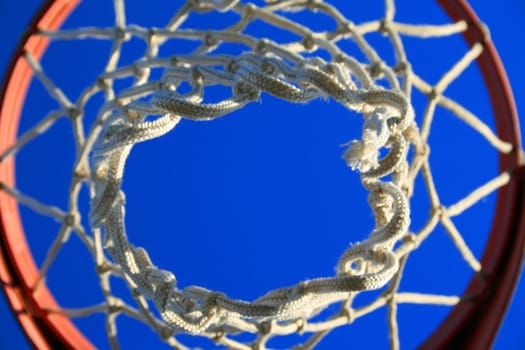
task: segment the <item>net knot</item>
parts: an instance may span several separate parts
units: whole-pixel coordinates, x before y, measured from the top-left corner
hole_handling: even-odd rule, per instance
[[[80,118],[82,115],[82,111],[77,108],[72,106],[73,107],[69,107],[67,111],[68,117],[73,120],[76,119]]]
[[[312,34],[308,34],[303,38],[302,43],[302,44],[307,51],[310,52],[315,51],[317,46],[316,47],[315,40]]]
[[[343,35],[351,33],[355,30],[355,25],[353,22],[349,21],[344,21],[342,22],[338,22],[338,24],[336,30],[337,33]]]
[[[114,30],[114,35],[116,40],[125,41],[129,40],[131,37],[129,33],[127,33],[125,29],[120,27],[115,27]]]
[[[205,35],[203,41],[204,44],[209,47],[216,47],[219,42],[219,40],[218,39],[214,37],[213,33],[208,31]]]
[[[256,53],[263,54],[267,52],[267,48],[270,41],[267,39],[262,39],[258,40],[255,46],[254,50]]]

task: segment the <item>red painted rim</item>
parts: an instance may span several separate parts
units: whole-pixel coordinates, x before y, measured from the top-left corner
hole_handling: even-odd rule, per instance
[[[70,348],[95,349],[92,345],[67,317],[44,311],[51,309],[58,309],[58,305],[50,291],[43,285],[35,291],[31,289],[38,277],[38,270],[35,264],[22,227],[17,202],[3,191],[0,191],[0,278],[4,292],[19,323],[34,347],[38,349],[55,349]],[[31,69],[22,57],[24,52],[29,52],[38,60],[46,50],[48,43],[46,38],[31,35],[40,27],[52,29],[58,28],[78,3],[78,0],[61,0],[59,1],[47,1],[40,9],[20,42],[6,73],[2,88],[0,111],[0,149],[4,149],[15,140],[21,111],[30,82],[33,75]],[[13,187],[15,180],[14,161],[12,157],[0,163],[0,181]]]
[[[499,154],[500,172],[509,171],[513,174],[512,181],[498,192],[497,203],[490,235],[481,262],[483,271],[472,278],[464,294],[476,297],[457,305],[431,336],[422,344],[421,348],[428,349],[448,348],[467,349],[485,349],[490,347],[496,335],[512,296],[521,271],[525,244],[525,171],[520,153],[521,145],[518,117],[511,89],[503,66],[492,42],[486,36],[484,26],[467,2],[462,0],[439,0],[440,5],[444,8],[453,21],[464,19],[469,23],[469,30],[464,33],[464,37],[470,47],[478,42],[484,44],[484,51],[477,61],[489,93],[492,106],[496,121],[497,134],[501,139],[514,144],[514,151],[509,154]]]
[[[496,335],[512,295],[521,270],[525,243],[525,174],[519,150],[506,155],[500,154],[500,171],[511,171],[513,175],[511,182],[499,191],[493,224],[487,246],[482,258],[483,272],[472,278],[464,294],[477,296],[457,305],[439,327],[420,347],[427,349],[442,348],[488,348]],[[34,262],[22,228],[17,202],[0,190],[0,278],[4,292],[20,325],[35,348],[42,349],[59,349],[63,348],[94,349],[93,345],[81,333],[67,317],[49,313],[45,309],[57,309],[58,305],[47,287],[41,286],[35,294],[31,288],[38,276],[38,270]],[[40,9],[23,37],[6,73],[0,96],[0,149],[4,149],[15,140],[21,111],[33,72],[22,57],[24,51],[31,52],[34,57],[40,58],[47,47],[48,39],[31,35],[40,27],[56,30],[76,6],[80,0],[48,0]],[[521,149],[519,124],[510,86],[494,45],[484,37],[483,26],[469,5],[464,0],[437,0],[454,21],[464,19],[471,24],[464,36],[470,46],[477,42],[482,42],[485,48],[478,62],[488,90],[496,119],[496,129],[500,138],[513,144],[516,150]],[[0,181],[13,187],[15,178],[13,157],[0,163]]]

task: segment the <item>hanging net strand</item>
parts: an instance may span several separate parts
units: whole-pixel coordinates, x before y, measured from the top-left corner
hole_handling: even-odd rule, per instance
[[[7,148],[0,150],[0,162],[7,162],[61,120],[68,120],[72,127],[76,153],[72,171],[67,210],[25,193],[13,184],[0,179],[0,191],[39,214],[59,222],[60,228],[39,269],[39,278],[34,287],[45,284],[46,276],[71,235],[78,237],[93,258],[104,299],[98,304],[75,308],[60,308],[50,311],[73,318],[104,313],[108,340],[113,349],[119,348],[117,318],[126,316],[140,321],[156,332],[161,340],[176,349],[190,349],[176,336],[185,333],[207,338],[218,344],[235,349],[265,349],[273,338],[297,333],[309,335],[300,348],[311,349],[335,328],[348,324],[382,307],[387,307],[390,348],[400,348],[397,306],[402,303],[454,306],[464,300],[463,296],[401,291],[400,286],[410,256],[438,227],[442,227],[472,273],[483,272],[482,264],[453,220],[490,194],[498,191],[512,180],[514,169],[506,169],[449,205],[442,203],[431,169],[429,137],[438,108],[449,110],[500,154],[516,152],[516,146],[499,138],[489,125],[463,105],[446,94],[448,88],[484,51],[482,43],[474,45],[433,85],[414,71],[404,45],[404,37],[428,38],[456,36],[469,29],[467,21],[441,25],[419,25],[396,22],[394,1],[386,0],[384,18],[358,24],[351,22],[335,7],[323,1],[300,0],[270,1],[260,6],[235,0],[189,0],[182,5],[165,26],[150,28],[127,22],[125,0],[114,0],[115,22],[113,27],[84,27],[59,30],[39,29],[38,35],[53,41],[69,41],[89,39],[110,41],[112,45],[103,70],[75,99],[56,84],[43,63],[30,52],[24,53],[24,60],[57,106]],[[269,95],[296,104],[304,104],[317,99],[334,101],[349,111],[352,118],[363,118],[360,137],[347,143],[342,158],[350,170],[358,172],[362,186],[366,190],[375,225],[366,240],[354,243],[329,264],[336,264],[335,275],[299,281],[294,285],[269,291],[253,301],[240,300],[197,285],[181,286],[174,273],[158,267],[145,249],[132,243],[133,230],[125,225],[126,204],[123,183],[127,160],[133,148],[142,142],[169,135],[180,123],[210,121],[219,118],[237,118],[231,115],[253,102],[264,101]],[[192,14],[235,13],[235,20],[222,29],[206,30],[185,26]],[[424,187],[417,189],[428,196],[430,214],[421,227],[412,227],[410,203],[418,175]],[[302,11],[323,14],[333,20],[335,28],[320,31],[293,20],[291,14]],[[250,33],[250,24],[261,21],[270,28],[292,35],[297,39],[283,43]],[[144,53],[129,64],[121,64],[125,44],[132,39],[140,39],[146,46]],[[367,41],[367,35],[381,32],[390,42],[394,60],[387,59]],[[167,56],[160,55],[161,49],[173,41],[192,43],[193,51],[184,51]],[[114,294],[112,278],[124,280],[132,292],[132,303]],[[97,95],[105,96],[92,125],[88,125],[87,105]],[[413,90],[428,96],[424,110],[414,112]],[[373,301],[355,306],[354,301],[359,294],[379,289]],[[90,194],[89,213],[82,213],[79,192],[86,187]],[[350,41],[358,48],[358,54],[345,52],[343,43]],[[225,53],[222,47],[233,45],[241,49],[239,54]],[[224,88],[225,96],[218,98],[210,90],[217,86]],[[246,342],[237,339],[240,333],[257,334]],[[90,227],[81,224],[86,216]]]

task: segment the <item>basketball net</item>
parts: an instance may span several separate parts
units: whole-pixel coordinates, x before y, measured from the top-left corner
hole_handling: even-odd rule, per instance
[[[260,6],[233,0],[190,0],[184,3],[165,27],[149,28],[126,23],[124,1],[114,0],[115,24],[113,28],[88,27],[53,31],[41,28],[40,35],[53,40],[77,40],[83,38],[110,40],[113,44],[105,70],[73,101],[46,74],[40,62],[28,52],[25,57],[33,72],[59,106],[19,138],[15,144],[0,155],[3,160],[10,157],[64,116],[71,122],[77,153],[71,179],[68,208],[64,210],[45,204],[5,183],[2,190],[37,212],[61,222],[60,235],[49,250],[40,272],[43,279],[64,244],[61,238],[72,233],[80,237],[93,258],[105,297],[103,304],[73,310],[61,309],[56,311],[72,317],[88,316],[97,312],[106,312],[109,342],[117,348],[117,316],[125,315],[138,319],[158,333],[161,339],[176,348],[186,349],[176,336],[185,333],[206,337],[219,344],[236,349],[264,349],[271,338],[296,333],[312,334],[301,348],[312,348],[334,328],[350,323],[386,305],[391,348],[399,348],[396,312],[398,303],[454,305],[461,300],[460,296],[399,292],[399,286],[408,256],[421,245],[439,224],[443,226],[472,271],[480,272],[481,265],[451,220],[510,181],[511,174],[503,172],[450,206],[441,204],[429,164],[429,134],[436,106],[443,107],[474,129],[500,153],[512,152],[512,145],[499,139],[487,125],[460,104],[444,94],[445,90],[483,51],[482,44],[473,45],[436,84],[429,84],[413,70],[403,44],[402,36],[426,38],[457,35],[468,28],[466,21],[443,25],[410,25],[396,22],[394,1],[386,0],[384,18],[356,25],[327,2],[306,0],[273,1]],[[194,285],[179,286],[175,273],[158,267],[145,249],[134,245],[128,237],[125,216],[125,195],[122,187],[128,154],[141,143],[168,134],[184,119],[202,122],[224,117],[254,101],[264,100],[267,94],[298,105],[317,99],[331,99],[363,119],[361,137],[348,143],[342,157],[350,169],[358,172],[375,219],[375,226],[365,241],[355,243],[341,253],[334,275],[300,281],[296,284],[273,290],[252,301],[234,299],[221,292]],[[417,176],[422,176],[432,209],[424,226],[416,229],[410,226],[410,201]],[[194,14],[213,11],[236,13],[236,20],[219,30],[202,30],[185,27],[186,20]],[[317,32],[287,16],[300,11],[319,13],[332,18],[336,29]],[[253,37],[247,29],[256,20],[299,39],[281,44],[269,37]],[[379,32],[389,39],[395,54],[395,64],[388,64],[365,38],[372,32]],[[141,40],[147,45],[143,56],[128,65],[119,65],[122,48],[132,38]],[[167,57],[159,56],[159,48],[175,39],[199,43],[197,49]],[[87,128],[82,122],[87,104],[93,96],[100,93],[106,97],[94,124]],[[123,278],[133,292],[135,304],[126,303],[112,292],[109,277]],[[89,228],[82,225],[77,194],[86,185],[91,193]],[[412,89],[428,96],[427,106],[416,124],[412,100]],[[358,294],[383,288],[375,300],[356,308],[352,302]],[[353,42],[366,60],[362,61],[344,51],[339,43],[349,40]],[[230,95],[219,100],[207,90],[214,85],[228,87]],[[240,54],[224,54],[219,49],[228,43],[243,47]],[[243,333],[257,334],[247,345],[234,337]],[[113,83],[130,78],[131,84],[117,91]],[[328,310],[334,310],[327,318],[312,320]],[[180,93],[181,84],[192,86],[189,92]],[[152,77],[152,70],[163,72],[158,80]]]

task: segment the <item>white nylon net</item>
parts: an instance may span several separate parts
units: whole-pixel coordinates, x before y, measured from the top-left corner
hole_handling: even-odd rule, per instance
[[[413,71],[403,44],[403,37],[433,37],[457,35],[468,28],[465,22],[441,25],[410,25],[396,22],[394,1],[386,1],[384,18],[355,24],[327,2],[292,0],[257,5],[234,1],[191,0],[183,3],[167,25],[152,28],[126,22],[124,0],[114,0],[115,24],[112,28],[90,27],[52,31],[41,28],[40,34],[55,41],[87,39],[110,40],[112,48],[104,70],[75,98],[66,95],[46,73],[46,68],[29,53],[25,56],[35,75],[59,106],[17,139],[17,143],[1,154],[1,160],[12,156],[64,117],[71,122],[76,152],[69,189],[68,208],[64,210],[47,204],[7,185],[2,188],[24,205],[61,223],[61,227],[41,266],[42,282],[71,233],[78,236],[93,257],[105,300],[96,306],[56,310],[75,318],[104,312],[110,346],[118,348],[116,319],[125,315],[139,320],[155,331],[163,341],[177,349],[188,348],[176,338],[183,332],[208,338],[218,344],[237,349],[265,349],[272,338],[297,333],[312,334],[300,347],[311,348],[333,329],[349,323],[383,306],[387,306],[390,346],[398,349],[397,304],[402,303],[453,305],[460,300],[459,296],[400,292],[399,286],[408,256],[441,224],[474,273],[481,270],[480,264],[451,219],[509,181],[510,174],[502,173],[452,205],[445,206],[438,197],[429,163],[429,136],[435,110],[439,106],[452,112],[481,135],[499,152],[511,152],[512,146],[498,139],[485,123],[457,102],[444,95],[444,91],[483,52],[482,44],[475,45],[435,84],[430,84]],[[253,301],[239,300],[199,286],[179,286],[174,273],[156,266],[145,249],[133,245],[126,234],[134,229],[125,226],[125,200],[122,186],[127,157],[136,144],[170,133],[183,119],[206,121],[225,116],[255,101],[264,100],[268,94],[293,103],[303,104],[315,99],[330,99],[363,117],[362,138],[351,141],[342,156],[350,168],[359,172],[376,223],[367,240],[354,244],[341,254],[334,276],[306,280],[267,293]],[[411,228],[409,203],[417,176],[422,176],[431,206],[429,217],[423,227]],[[236,14],[228,25],[216,30],[192,29],[184,25],[193,15],[217,12]],[[303,11],[332,18],[333,26],[319,31],[292,20],[289,15]],[[388,64],[367,40],[367,34],[379,32],[390,40],[396,62]],[[293,40],[278,43],[270,37],[254,37],[248,29],[253,22],[263,22],[271,28],[292,34]],[[130,64],[121,63],[122,50],[131,39],[144,41],[146,50]],[[134,304],[126,302],[113,293],[111,278],[124,279],[133,291]],[[414,119],[412,92],[414,88],[429,97],[418,126]],[[90,189],[91,197],[88,228],[82,220],[87,214],[79,210],[79,192],[85,185]],[[86,107],[94,97],[101,94],[105,96],[94,123],[87,125]],[[356,307],[352,302],[358,294],[380,288],[385,289],[370,303]],[[188,48],[179,45],[180,51],[165,57],[159,54],[161,48],[173,40],[189,41]],[[360,61],[341,47],[350,40],[367,60]],[[208,91],[215,84],[228,88],[230,95],[218,98]],[[236,337],[240,333],[255,333],[255,337],[246,342]],[[229,53],[221,48],[233,44],[239,53]]]

